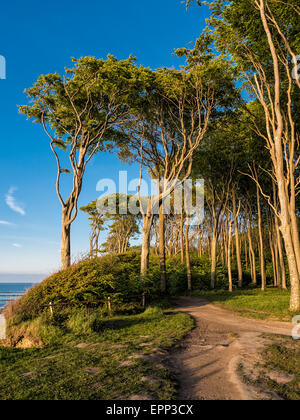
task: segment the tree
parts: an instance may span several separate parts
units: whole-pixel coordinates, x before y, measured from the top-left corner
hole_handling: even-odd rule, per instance
[[[300,10],[297,0],[278,1],[274,0],[232,0],[228,2],[223,0],[211,1],[212,15],[209,24],[214,33],[215,44],[220,52],[229,54],[236,64],[246,82],[249,93],[255,96],[259,102],[265,117],[265,130],[261,131],[253,119],[253,128],[264,140],[272,162],[272,170],[270,174],[276,184],[278,203],[273,203],[272,197],[265,193],[256,179],[260,192],[268,201],[278,219],[287,257],[290,277],[291,289],[290,309],[297,312],[300,308],[300,247],[299,232],[296,208],[296,202],[299,189],[298,169],[300,160],[298,127],[299,121],[299,112],[296,106],[299,96],[300,78],[294,67],[298,67],[296,54],[300,46],[299,33],[298,29]]]
[[[146,274],[148,263],[150,230],[153,220],[151,214],[154,207],[158,204],[159,212],[159,242],[161,277],[161,290],[166,291],[165,246],[165,217],[163,209],[165,199],[190,176],[193,162],[193,156],[205,135],[211,115],[220,107],[227,107],[231,105],[236,92],[234,88],[232,68],[221,60],[214,58],[210,51],[206,52],[205,41],[198,43],[193,52],[185,49],[177,51],[178,55],[187,57],[187,65],[180,70],[161,69],[151,74],[149,85],[145,92],[143,106],[136,111],[137,121],[129,130],[128,142],[122,152],[122,156],[130,156],[141,163],[141,179],[143,175],[143,167],[147,168],[152,179],[158,179],[158,195],[151,203],[149,198],[148,205],[141,210],[144,218],[142,259],[142,275]]]
[[[127,60],[119,61],[112,56],[108,56],[107,60],[86,57],[79,59],[73,59],[74,67],[66,70],[66,75],[53,74],[41,75],[32,88],[25,90],[32,104],[20,107],[20,112],[42,125],[50,140],[50,146],[57,163],[56,191],[62,207],[61,264],[63,269],[71,265],[71,225],[78,215],[78,201],[81,191],[86,167],[94,155],[101,150],[110,149],[119,138],[118,127],[130,118],[130,110],[127,105],[130,100],[138,95],[138,89],[136,83],[137,70],[132,57]],[[61,178],[63,174],[71,174],[73,179],[69,182],[70,192],[67,198],[63,198],[63,194],[61,190]],[[66,161],[69,167],[65,169]]]
[[[103,226],[104,222],[104,219],[102,215],[100,215],[97,209],[97,200],[95,200],[86,206],[81,207],[80,210],[88,214],[89,216],[90,223],[91,227],[90,240],[90,257],[97,256],[99,251],[99,240],[100,232],[104,230]]]
[[[233,56],[264,111],[266,128],[264,133],[255,126],[260,136],[264,138],[266,146],[269,151],[273,167],[272,175],[276,183],[279,205],[277,209],[272,200],[272,196],[267,196],[256,179],[261,193],[266,197],[279,220],[287,257],[290,275],[291,291],[290,309],[295,311],[300,309],[300,256],[299,233],[297,224],[296,209],[297,180],[295,176],[300,157],[296,146],[299,140],[296,130],[296,122],[294,109],[295,101],[298,96],[297,88],[299,80],[293,81],[290,66],[290,55],[295,56],[291,51],[299,48],[299,36],[295,33],[299,16],[299,10],[295,1],[279,2],[272,0],[249,0],[245,1],[232,1],[229,6],[222,9],[221,13],[217,12],[211,23],[215,27],[218,47],[224,49],[226,43],[226,48]]]
[[[105,196],[95,202],[97,215],[103,219],[103,221],[109,224],[109,232],[107,240],[103,245],[105,252],[110,252],[120,254],[126,252],[129,246],[129,242],[135,235],[139,233],[139,228],[138,226],[140,218],[140,213],[131,211],[134,205],[136,211],[136,201],[134,196],[120,193],[116,193],[106,196]]]

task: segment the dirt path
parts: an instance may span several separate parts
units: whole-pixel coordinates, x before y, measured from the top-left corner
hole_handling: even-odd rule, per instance
[[[181,349],[176,352],[171,359],[171,366],[178,377],[180,386],[178,399],[215,400],[249,400],[267,397],[256,393],[254,389],[245,386],[237,373],[237,368],[240,362],[255,365],[259,357],[259,352],[266,342],[261,337],[262,333],[291,336],[292,330],[292,324],[280,322],[253,320],[240,317],[231,312],[209,303],[202,298],[183,297],[178,299],[179,310],[192,316],[196,322],[196,327],[185,340]]]

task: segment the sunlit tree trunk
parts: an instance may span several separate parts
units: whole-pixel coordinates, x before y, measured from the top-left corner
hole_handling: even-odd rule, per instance
[[[213,229],[211,241],[211,288],[214,289],[216,284],[216,277],[217,257],[217,232]]]
[[[184,218],[183,211],[180,216],[180,240],[181,258],[181,262],[183,265],[184,261],[184,234],[183,230],[184,226]]]
[[[233,290],[232,274],[231,263],[231,252],[232,234],[232,220],[229,220],[228,239],[228,248],[227,261],[228,273],[229,287],[229,291],[232,292]]]
[[[266,272],[265,267],[264,246],[263,237],[262,222],[261,207],[260,198],[260,194],[258,186],[257,189],[257,206],[258,222],[259,242],[259,248],[260,262],[261,282],[261,289],[264,291],[266,288]]]
[[[188,290],[191,291],[192,289],[192,282],[191,263],[190,258],[189,239],[189,228],[190,230],[189,221],[187,217],[187,219],[185,233],[185,238],[186,262],[187,274],[188,286]]]
[[[61,245],[61,268],[64,269],[68,268],[71,264],[71,226],[69,222],[69,218],[66,210],[64,209],[63,208],[62,215],[62,224]]]
[[[163,203],[161,203],[159,207],[159,246],[160,268],[161,290],[161,292],[166,292],[167,285],[166,268],[166,256],[165,251],[166,253],[165,242],[165,216],[163,212]]]
[[[234,217],[235,238],[236,250],[237,265],[238,271],[238,284],[239,288],[242,288],[243,282],[243,274],[242,270],[241,253],[240,244],[239,229],[237,213],[236,200],[236,193],[235,188],[233,191],[232,198]]]

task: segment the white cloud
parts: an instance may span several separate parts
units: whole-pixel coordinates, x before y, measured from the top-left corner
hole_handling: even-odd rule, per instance
[[[12,223],[7,221],[1,220],[0,221],[0,225],[7,226],[16,226]]]
[[[6,195],[5,200],[5,201],[9,208],[14,211],[22,215],[23,216],[25,216],[25,210],[20,206],[22,205],[18,204],[14,196],[14,192],[18,189],[14,187],[11,187]]]
[[[12,246],[16,248],[22,248],[22,245],[18,243],[13,243]]]

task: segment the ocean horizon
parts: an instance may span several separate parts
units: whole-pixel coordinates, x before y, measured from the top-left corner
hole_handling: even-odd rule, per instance
[[[49,275],[47,274],[42,274],[44,273],[38,274],[36,273],[32,274],[28,273],[24,274],[14,273],[0,273],[0,284],[7,283],[39,283]]]
[[[11,295],[16,294],[22,294],[24,293],[31,288],[37,285],[40,282],[0,282],[0,310],[8,303],[11,298],[10,297]],[[12,296],[13,299],[16,299],[18,297]]]

